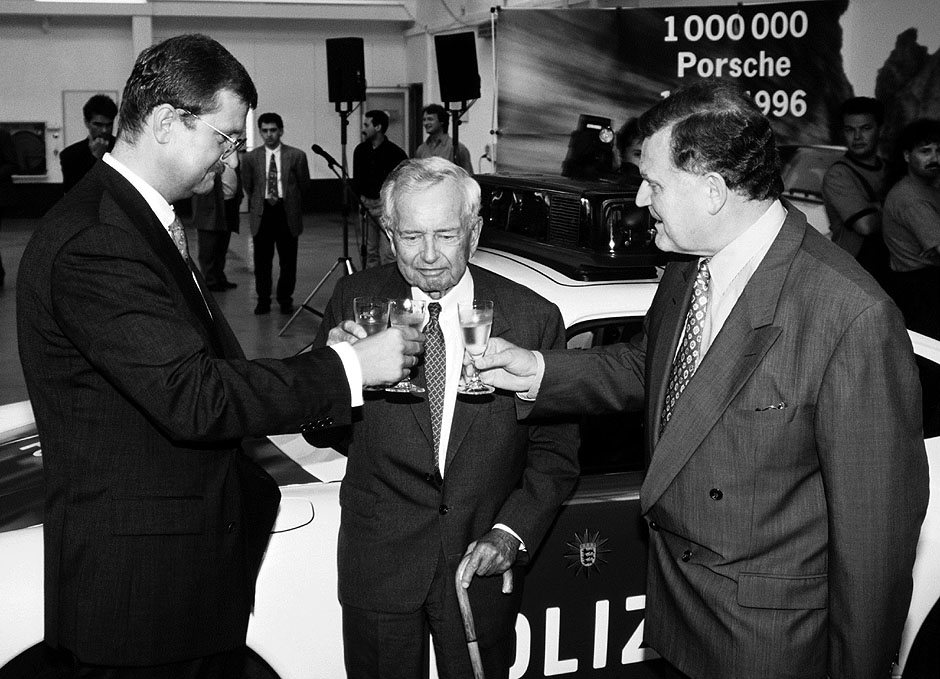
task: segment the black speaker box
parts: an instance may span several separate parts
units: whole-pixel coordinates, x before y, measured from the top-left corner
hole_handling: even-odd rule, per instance
[[[329,101],[334,103],[345,102],[360,102],[366,100],[366,84],[364,70],[364,42],[362,38],[337,38],[326,40],[327,54],[328,86]]]
[[[481,81],[478,70],[474,32],[461,33],[435,36],[435,43],[441,98],[443,102],[461,102],[479,98]]]

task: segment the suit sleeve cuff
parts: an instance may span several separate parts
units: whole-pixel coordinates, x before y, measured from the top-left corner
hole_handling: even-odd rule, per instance
[[[362,374],[358,359],[352,346],[347,342],[341,342],[330,346],[338,355],[342,362],[347,379],[350,391],[350,403],[351,407],[358,407],[363,405],[362,384]]]
[[[518,547],[519,551],[526,551],[525,543],[524,542],[519,535],[506,525],[501,523],[498,523],[493,526],[494,529],[498,529],[503,531],[509,534],[517,539],[520,543]]]
[[[533,380],[533,384],[527,392],[517,392],[517,397],[525,401],[536,401],[545,370],[545,364],[543,354],[539,351],[532,351],[537,365],[536,372]]]

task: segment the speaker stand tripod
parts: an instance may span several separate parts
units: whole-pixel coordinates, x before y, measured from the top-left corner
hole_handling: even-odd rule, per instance
[[[318,145],[314,145],[313,150],[324,157],[329,167],[340,181],[343,189],[342,200],[343,231],[342,229],[343,256],[339,258],[320,280],[303,302],[295,311],[278,333],[278,338],[282,335],[304,309],[322,318],[324,314],[308,304],[334,272],[340,271],[342,275],[351,275],[355,270],[352,261],[349,257],[349,226],[348,222],[349,210],[348,199],[349,187],[347,167],[347,136],[348,118],[353,109],[352,102],[336,102],[336,110],[341,119],[341,156],[342,162],[339,173],[336,168],[337,163],[330,155],[322,150]]]

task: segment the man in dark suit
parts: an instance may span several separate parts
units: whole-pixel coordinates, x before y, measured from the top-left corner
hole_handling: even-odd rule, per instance
[[[113,126],[118,111],[117,106],[111,98],[101,93],[91,97],[83,107],[84,124],[88,130],[88,137],[70,145],[61,151],[59,156],[63,177],[63,190],[67,192],[78,183],[81,179],[104,154],[111,151],[114,145]]]
[[[211,187],[223,159],[241,147],[247,110],[257,102],[256,89],[244,68],[222,46],[205,36],[184,34],[142,51],[124,90],[116,147],[46,217],[23,252],[17,288],[18,336],[24,374],[43,445],[45,484],[45,638],[80,677],[238,677],[256,576],[277,509],[279,492],[272,479],[240,450],[242,437],[348,424],[362,384],[387,382],[404,374],[418,348],[417,332],[391,330],[337,350],[318,350],[285,360],[248,360],[188,255],[183,229],[170,204]]]
[[[223,171],[216,176],[214,184],[207,194],[194,194],[192,198],[192,223],[196,226],[198,237],[198,257],[200,269],[209,290],[215,292],[223,292],[237,287],[236,283],[229,281],[224,271],[231,235],[239,231],[239,210],[242,194],[242,188],[238,166],[238,154],[231,154],[223,163]]]
[[[280,143],[284,127],[282,119],[277,113],[264,113],[258,117],[258,127],[265,144],[245,154],[242,170],[242,181],[248,198],[251,230],[253,239],[257,303],[254,314],[269,314],[272,288],[273,253],[277,250],[280,271],[276,291],[276,298],[282,314],[290,314],[294,310],[292,297],[296,281],[298,239],[303,229],[302,217],[304,192],[308,189],[310,178],[307,158],[302,150]]]
[[[681,675],[697,678],[884,677],[896,652],[911,593],[911,571],[927,498],[927,473],[914,357],[898,308],[850,255],[818,234],[795,207],[777,200],[782,190],[773,132],[750,98],[738,86],[706,79],[681,89],[643,115],[638,204],[651,206],[659,248],[695,257],[668,264],[640,335],[629,343],[580,352],[549,352],[540,357],[502,344],[477,363],[486,380],[536,397],[533,404],[520,402],[522,414],[546,417],[574,411],[607,412],[646,407],[647,448],[651,456],[640,500],[650,528],[646,639]]]
[[[338,552],[339,597],[342,603],[346,666],[348,678],[419,678],[428,658],[427,638],[430,630],[441,678],[474,677],[453,581],[461,557],[470,554],[465,577],[470,597],[486,677],[506,677],[514,657],[514,626],[521,600],[522,568],[539,544],[577,477],[577,429],[569,423],[517,423],[511,392],[481,397],[457,396],[464,352],[456,306],[477,299],[495,300],[492,334],[526,346],[544,349],[564,346],[564,327],[558,308],[524,287],[467,263],[479,239],[480,186],[463,170],[444,158],[406,161],[392,173],[382,189],[383,217],[398,263],[369,269],[339,281],[314,344],[366,336],[362,329],[349,320],[355,296],[425,299],[444,348],[433,353],[432,327],[425,326],[427,354],[412,379],[429,390],[425,398],[379,393],[369,397],[349,433],[347,471],[341,491],[342,516]],[[515,591],[505,595],[501,575],[511,568],[515,576]],[[427,375],[443,375],[437,392]]]

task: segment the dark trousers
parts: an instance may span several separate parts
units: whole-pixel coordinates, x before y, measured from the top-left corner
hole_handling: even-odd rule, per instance
[[[259,303],[270,303],[272,288],[272,273],[274,252],[277,251],[280,270],[277,283],[276,296],[277,302],[282,305],[290,305],[296,281],[298,239],[289,232],[283,200],[274,205],[265,204],[258,231],[253,238],[256,291]]]
[[[70,668],[70,673],[63,674],[73,679],[229,679],[241,677],[244,671],[246,650],[244,646],[233,650],[189,660],[152,666],[117,667],[87,664],[80,661],[67,651],[62,652],[64,664]]]
[[[231,236],[231,231],[220,231],[198,230],[198,258],[200,269],[208,286],[224,285],[227,281],[224,269]]]
[[[473,679],[473,673],[454,584],[455,571],[460,559],[450,563],[441,555],[426,601],[417,611],[406,613],[386,613],[343,606],[343,631],[347,679],[417,679],[428,676],[428,635],[432,636],[440,679]],[[469,589],[474,620],[485,676],[489,679],[506,678],[515,656],[515,622],[521,601],[521,580],[517,578],[517,589],[494,602],[474,601],[475,578]]]

